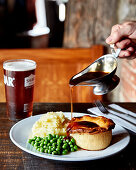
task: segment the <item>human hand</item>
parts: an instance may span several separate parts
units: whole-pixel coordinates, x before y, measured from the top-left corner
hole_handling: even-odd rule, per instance
[[[128,58],[136,58],[136,22],[134,21],[130,21],[132,22],[126,22],[122,24],[118,24],[113,26],[111,32],[110,36],[106,39],[106,43],[109,44],[115,44],[115,48],[119,48],[122,49],[119,55],[119,57]]]

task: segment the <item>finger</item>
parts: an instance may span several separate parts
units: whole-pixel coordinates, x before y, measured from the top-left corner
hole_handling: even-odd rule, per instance
[[[135,47],[130,47],[126,50],[128,51],[132,54],[128,57],[126,58],[129,59],[135,59],[136,57],[136,52],[134,48]]]
[[[132,53],[129,57],[126,57],[126,58],[131,60],[136,58],[136,53]]]
[[[121,38],[119,34],[120,33],[119,29],[120,31],[120,25],[118,24],[116,25],[115,25],[112,27],[110,36],[106,39],[106,43],[110,44],[115,43],[121,39],[119,38]]]
[[[120,24],[122,25],[118,24],[113,26],[111,31],[111,35],[106,39],[106,43],[110,44],[115,43],[116,43],[122,39],[124,37],[129,37],[133,34],[134,30],[132,29],[134,29],[130,23],[128,22],[129,23]]]
[[[106,39],[106,43],[109,44],[113,44],[119,41],[120,39],[120,37],[119,32],[115,31],[117,32],[114,32],[114,34],[112,34]]]
[[[121,50],[120,55],[119,53],[119,57],[124,58],[130,57],[132,54],[132,52],[127,50]]]
[[[125,36],[128,37],[135,31],[135,26],[134,28],[133,24],[130,23],[132,22],[126,22],[122,24],[113,25],[115,26],[112,27],[111,34],[114,34],[114,32],[118,32],[120,36],[120,38],[125,37]]]
[[[134,47],[130,47],[126,49],[132,53],[136,52],[135,51]]]
[[[120,57],[120,59],[124,59],[131,60],[136,58],[136,55],[132,55],[128,57],[127,55],[126,57],[124,56],[125,57]]]
[[[131,43],[131,40],[130,39],[126,39],[124,40],[123,40],[119,42],[118,42],[115,44],[117,48],[123,49],[128,47]]]

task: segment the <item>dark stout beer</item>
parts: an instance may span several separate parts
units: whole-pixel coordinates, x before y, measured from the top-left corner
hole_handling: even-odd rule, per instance
[[[4,77],[5,89],[7,108],[7,113],[9,117],[9,119],[14,121],[22,119],[28,117],[32,115],[33,105],[33,96],[35,77],[35,72],[36,64],[34,61],[30,60],[25,60],[21,59],[23,60],[11,60],[4,62],[3,66],[4,70]]]

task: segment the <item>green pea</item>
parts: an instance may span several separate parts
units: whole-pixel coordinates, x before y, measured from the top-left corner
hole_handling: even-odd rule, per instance
[[[59,137],[58,133],[56,136],[56,139],[60,138]]]
[[[71,145],[70,144],[70,148],[73,148],[75,146]]]
[[[39,137],[37,137],[36,141],[40,141],[42,139]]]
[[[45,149],[44,152],[47,153],[48,153],[48,149]]]
[[[57,144],[61,144],[62,142],[60,139],[60,137],[57,141]]]
[[[34,147],[37,147],[38,146],[37,141],[34,145]]]
[[[53,137],[50,133],[48,136],[48,140],[51,140]]]
[[[54,142],[52,138],[50,141],[50,143],[53,143]]]
[[[69,146],[66,144],[65,144],[61,147],[64,149],[65,149]]]
[[[54,137],[52,138],[56,138],[56,135],[55,134],[51,135]]]
[[[30,139],[29,138],[28,143],[32,144],[30,143],[34,140]]]
[[[71,148],[71,152],[74,152],[75,151],[74,148]]]
[[[50,149],[53,147],[51,146],[47,147]]]
[[[44,144],[48,144],[48,140],[46,139],[44,142]]]
[[[44,152],[44,148],[41,147],[40,150],[40,152]]]
[[[51,145],[54,147],[56,147],[57,143],[56,142]]]
[[[60,147],[59,149],[57,146],[56,151],[60,151]]]
[[[53,138],[53,142],[56,142],[58,140],[55,138]]]
[[[37,146],[35,146],[36,151],[39,147]]]
[[[70,142],[67,143],[70,145],[74,144],[70,141]]]
[[[45,149],[48,147],[45,145],[42,147]]]
[[[40,152],[40,148],[36,149]]]
[[[48,152],[50,154],[53,152],[49,149]]]
[[[55,154],[53,150],[52,155],[56,155]]]
[[[56,150],[56,146],[52,146],[52,148]]]
[[[37,138],[37,136],[33,136],[35,137],[32,139],[36,140]]]
[[[61,149],[61,145],[57,145],[57,148]]]
[[[32,141],[31,144],[33,147],[35,143],[35,141]]]
[[[66,140],[63,140],[63,143],[67,143]]]
[[[77,151],[78,149],[77,145],[74,145],[74,150]]]
[[[51,143],[48,143],[47,146],[51,146]]]
[[[73,137],[71,140],[72,143],[75,143],[75,139]]]
[[[53,146],[51,149],[51,151],[55,151],[56,150]]]
[[[39,145],[42,147],[45,145],[42,143]]]
[[[47,145],[49,143],[45,141],[44,144],[45,145]]]
[[[62,139],[62,136],[59,136],[59,139]]]
[[[44,139],[44,140],[48,140],[48,136],[47,135]]]
[[[37,145],[38,146],[41,144],[39,142],[35,142]]]
[[[66,155],[68,153],[68,149],[67,151],[66,149],[62,151],[62,155]]]
[[[73,143],[71,141],[67,144],[72,145]]]
[[[46,149],[49,149],[49,146],[46,146]]]
[[[43,138],[40,142],[40,143],[44,143],[44,142]]]
[[[69,139],[66,139],[66,142],[69,143]]]
[[[53,155],[57,155],[57,152],[55,151],[52,152]]]

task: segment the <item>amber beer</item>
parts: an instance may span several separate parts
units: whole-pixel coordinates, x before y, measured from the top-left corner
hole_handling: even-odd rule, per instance
[[[20,120],[24,118],[28,117],[32,115],[33,105],[33,97],[35,78],[35,74],[36,64],[35,62],[31,60],[22,59],[19,59],[15,60],[11,60],[3,62],[4,76],[5,91],[6,97],[7,109],[7,113],[9,117],[10,120],[15,121]]]

